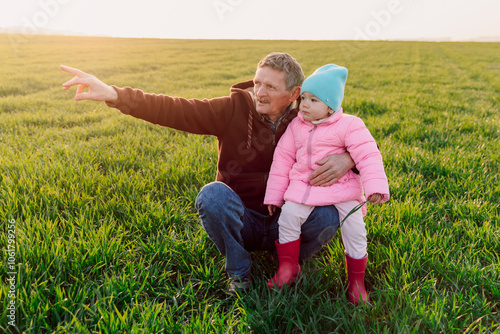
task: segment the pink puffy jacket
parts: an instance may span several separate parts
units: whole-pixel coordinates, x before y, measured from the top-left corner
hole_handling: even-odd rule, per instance
[[[338,112],[316,125],[311,122],[304,120],[301,113],[291,122],[279,142],[275,152],[267,186],[264,204],[282,206],[285,200],[315,206],[319,206],[354,200],[361,202],[365,200],[363,189],[367,197],[374,193],[381,193],[383,203],[389,199],[389,189],[388,182],[384,169],[382,158],[375,141],[361,119],[355,116],[343,114],[342,107]],[[308,178],[311,173],[320,166],[314,163],[329,155],[343,153],[348,151],[361,175],[356,174],[351,170],[335,183],[327,187],[311,186]],[[366,205],[362,212],[366,215]]]

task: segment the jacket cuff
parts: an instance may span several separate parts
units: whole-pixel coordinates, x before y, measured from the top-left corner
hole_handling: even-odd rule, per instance
[[[284,202],[285,201],[278,201],[268,200],[264,200],[264,205],[274,205],[280,208],[283,206]]]
[[[108,107],[116,108],[126,115],[130,114],[137,103],[133,100],[133,94],[131,94],[132,89],[129,87],[125,87],[121,88],[113,85],[110,87],[114,88],[118,95],[117,102],[113,103],[107,101],[105,102]]]

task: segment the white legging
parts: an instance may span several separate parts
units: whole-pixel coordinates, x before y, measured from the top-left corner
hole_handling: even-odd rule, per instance
[[[301,231],[301,226],[308,217],[314,208],[314,206],[305,205],[288,201],[284,204],[278,221],[279,225],[279,243],[282,244],[296,240],[300,237]],[[366,257],[367,243],[367,234],[361,208],[348,217],[341,228],[342,238],[346,253],[352,258],[357,259]],[[353,208],[359,204],[356,200],[334,204],[338,211],[341,222]]]

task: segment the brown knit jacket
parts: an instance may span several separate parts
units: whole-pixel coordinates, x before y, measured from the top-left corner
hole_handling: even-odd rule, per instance
[[[123,113],[156,124],[191,133],[217,136],[218,142],[218,159],[216,180],[224,182],[238,194],[246,206],[263,214],[267,214],[267,207],[263,203],[268,175],[276,145],[289,123],[297,114],[297,110],[293,109],[279,126],[274,134],[269,126],[256,111],[254,102],[249,92],[253,87],[253,81],[248,81],[231,86],[230,96],[201,100],[172,97],[164,95],[148,94],[140,90],[128,87],[120,88],[113,86],[118,93],[118,100],[115,104],[107,103],[111,107],[117,108]]]

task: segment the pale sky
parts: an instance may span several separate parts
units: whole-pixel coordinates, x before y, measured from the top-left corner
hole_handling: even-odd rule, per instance
[[[412,40],[446,38],[453,41],[469,40],[481,37],[495,37],[500,42],[500,0],[359,0],[355,1],[341,0],[278,1],[264,0],[113,0],[0,0],[0,28],[19,27],[25,33],[42,32],[46,30],[79,33],[104,36],[125,37],[241,39],[308,39],[317,40],[326,39],[335,40],[339,39],[356,40],[404,39]]]

